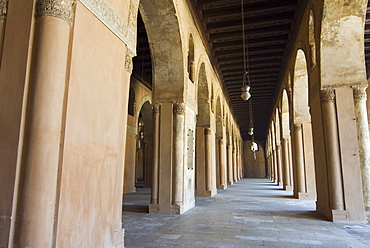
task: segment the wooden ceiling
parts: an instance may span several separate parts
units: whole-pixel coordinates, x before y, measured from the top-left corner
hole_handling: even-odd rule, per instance
[[[307,1],[293,0],[244,0],[245,31],[247,44],[249,71],[252,97],[246,102],[240,97],[244,74],[242,18],[241,0],[190,0],[200,22],[200,26],[203,31],[216,67],[220,74],[225,89],[228,95],[238,121],[243,139],[251,139],[248,133],[251,118],[249,108],[251,103],[255,139],[264,142],[268,131],[271,115],[280,84],[290,46],[295,36],[295,31],[300,23]]]
[[[240,127],[241,133],[244,140],[252,139],[248,134],[250,120],[249,111],[249,103],[252,107],[255,139],[263,143],[265,141],[274,105],[278,96],[278,92],[289,55],[293,51],[292,47],[295,40],[297,30],[302,20],[303,13],[307,5],[308,0],[244,0],[245,28],[247,41],[249,64],[249,70],[252,98],[246,102],[240,97],[244,71],[243,66],[243,46],[241,0],[187,0],[191,7],[196,20],[197,25],[203,34],[204,41],[215,67],[218,71]],[[145,78],[148,83],[148,87],[151,87],[151,62],[148,42],[143,22],[139,14],[137,56],[134,60],[134,76]],[[365,28],[365,51],[366,61],[370,61],[370,23],[369,4]]]

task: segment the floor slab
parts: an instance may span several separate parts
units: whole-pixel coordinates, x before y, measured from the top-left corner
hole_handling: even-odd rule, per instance
[[[315,212],[315,201],[293,199],[291,191],[285,191],[267,179],[244,179],[223,190],[219,190],[216,196],[209,198],[196,198],[196,207],[180,216],[148,214],[147,209],[150,198],[150,189],[138,189],[137,193],[129,194],[124,196],[123,226],[125,230],[125,247],[233,247],[323,247],[333,247],[337,248],[352,247],[360,248],[370,247],[370,224],[347,224],[333,223],[324,219],[321,215]]]

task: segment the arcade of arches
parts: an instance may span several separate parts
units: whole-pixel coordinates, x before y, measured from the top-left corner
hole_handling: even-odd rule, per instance
[[[135,192],[138,187],[151,188],[150,213],[169,214],[182,214],[195,206],[196,197],[211,197],[244,177],[268,177],[286,190],[293,190],[294,197],[301,199],[316,199],[317,211],[331,221],[364,223],[370,207],[370,174],[369,131],[366,94],[367,82],[364,49],[364,29],[367,5],[366,0],[309,0],[287,58],[286,70],[282,72],[265,138],[256,140],[257,150],[251,151],[252,140],[242,136],[239,122],[214,61],[205,44],[204,34],[194,20],[188,0],[35,0],[18,2],[14,0],[0,0],[0,229],[0,247],[123,247],[124,232],[121,219],[124,194]]]

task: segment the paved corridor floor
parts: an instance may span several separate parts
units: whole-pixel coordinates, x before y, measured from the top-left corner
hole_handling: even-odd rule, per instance
[[[357,248],[370,247],[370,224],[338,224],[327,221],[315,212],[315,200],[300,200],[292,198],[292,192],[285,192],[267,179],[243,179],[211,198],[196,198],[196,207],[180,216],[160,215],[148,214],[147,212],[150,195],[149,191],[145,189],[138,190],[138,193],[125,195],[124,200],[123,223],[125,230],[125,247],[252,247],[321,247],[329,248],[352,247]]]

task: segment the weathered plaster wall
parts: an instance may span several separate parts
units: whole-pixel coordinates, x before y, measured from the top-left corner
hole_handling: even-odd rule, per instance
[[[81,4],[77,3],[73,35],[70,78],[65,129],[65,143],[61,176],[57,232],[57,246],[64,247],[76,247],[80,246],[93,247],[113,247],[116,222],[120,222],[116,213],[122,210],[116,201],[122,193],[122,174],[127,110],[127,101],[129,82],[129,73],[124,71],[125,51],[125,45],[101,23]]]

